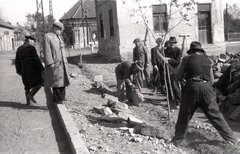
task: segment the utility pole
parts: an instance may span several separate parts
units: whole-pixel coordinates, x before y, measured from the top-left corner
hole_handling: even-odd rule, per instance
[[[86,8],[85,12],[86,26],[86,31],[87,41],[87,45],[89,45],[89,34],[88,30],[89,26],[88,23],[87,14],[88,10]]]
[[[85,29],[84,20],[84,16],[85,12],[83,6],[83,0],[81,0],[81,4],[82,14],[82,25],[83,31],[83,35],[84,49],[86,47],[85,42]]]
[[[36,36],[37,40],[39,43],[39,50],[41,51],[43,50],[44,42],[44,37],[43,37],[46,30],[45,29],[45,24],[44,15],[43,4],[42,0],[36,0],[37,12],[37,25]]]
[[[229,40],[228,35],[228,3],[226,3],[226,8],[225,17],[226,21],[225,19],[226,23],[225,22],[226,29],[226,33],[225,31],[226,35],[226,40],[228,41]]]
[[[37,39],[39,39],[40,35],[45,32],[45,26],[44,15],[43,4],[42,0],[36,0],[37,10],[37,32],[36,30],[37,34]],[[41,21],[43,25],[41,27]],[[40,28],[42,27],[43,29]]]
[[[50,26],[52,26],[53,22],[53,13],[52,0],[49,0],[49,14],[50,20],[49,18]]]

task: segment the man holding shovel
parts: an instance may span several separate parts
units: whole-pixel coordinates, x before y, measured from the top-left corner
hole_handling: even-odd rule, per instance
[[[165,91],[163,87],[164,85],[164,69],[161,58],[158,56],[158,52],[161,52],[161,46],[162,38],[157,38],[156,40],[157,46],[155,46],[155,47],[151,49],[151,60],[153,68],[153,85],[154,87],[153,94],[156,94],[159,88],[161,89],[161,92]]]
[[[170,65],[172,69],[168,69],[170,70],[170,80],[172,80],[168,82],[168,86],[166,87],[172,88],[173,94],[172,94],[170,99],[172,103],[171,104],[171,108],[173,109],[178,108],[181,100],[181,92],[180,87],[178,81],[176,81],[175,76],[178,69],[178,67],[181,61],[182,53],[181,49],[176,46],[177,41],[175,37],[170,37],[169,42],[169,47],[167,47],[164,51],[165,57],[165,61]],[[170,91],[172,90],[167,90]],[[172,83],[169,83],[170,82]]]

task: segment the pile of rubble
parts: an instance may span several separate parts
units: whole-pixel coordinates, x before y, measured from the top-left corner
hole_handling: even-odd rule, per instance
[[[221,109],[222,109],[229,114],[229,119],[240,121],[240,69],[240,53],[232,54],[227,53],[223,54],[222,54],[218,57],[214,56],[210,56],[210,57],[214,62],[214,69],[215,83],[214,85],[217,92],[217,99],[219,104],[221,104]]]
[[[95,107],[93,107],[93,111],[99,114],[101,114],[100,120],[107,121],[113,123],[125,123],[128,128],[125,129],[127,129],[131,132],[135,134],[140,134],[145,136],[154,137],[167,140],[168,139],[173,135],[174,130],[174,126],[173,122],[172,124],[166,119],[168,118],[167,114],[163,113],[161,118],[160,120],[162,121],[162,125],[156,128],[136,117],[135,117],[133,113],[129,108],[127,104],[119,102],[114,96],[107,95],[106,97],[107,101],[107,104]]]

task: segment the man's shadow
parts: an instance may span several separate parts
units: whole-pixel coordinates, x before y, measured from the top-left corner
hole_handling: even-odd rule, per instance
[[[18,109],[22,109],[29,110],[27,109],[36,110],[47,110],[49,109],[45,106],[36,106],[38,105],[32,106],[28,106],[25,104],[24,104],[17,102],[4,101],[0,101],[0,107],[9,107]]]

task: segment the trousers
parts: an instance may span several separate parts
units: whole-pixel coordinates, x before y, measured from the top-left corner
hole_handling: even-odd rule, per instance
[[[178,118],[175,129],[175,135],[172,140],[176,143],[180,143],[186,138],[187,128],[188,124],[197,108],[200,107],[213,126],[214,126],[224,140],[229,141],[236,144],[237,140],[233,132],[225,120],[219,109],[218,105],[216,101],[216,96],[214,90],[209,82],[192,82],[186,84],[182,91],[182,96],[181,100],[179,113]]]
[[[65,87],[52,87],[53,97],[53,101],[56,103],[66,100],[65,99],[66,92]]]

